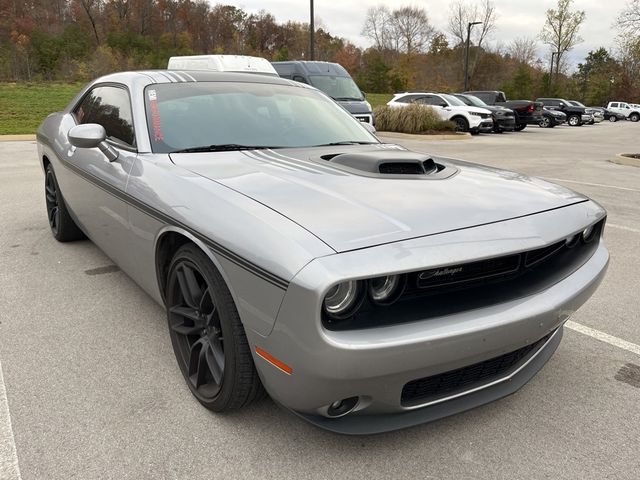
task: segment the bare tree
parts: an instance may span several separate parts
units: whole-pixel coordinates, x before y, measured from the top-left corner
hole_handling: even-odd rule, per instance
[[[482,22],[482,24],[475,27],[471,33],[470,42],[480,47],[490,34],[495,30],[497,14],[495,8],[495,6],[491,0],[484,0],[480,3],[475,1],[471,3],[461,0],[459,0],[451,5],[450,14],[448,21],[448,30],[459,45],[466,42],[468,24],[474,22]]]
[[[552,52],[556,52],[555,57],[556,75],[560,72],[560,68],[563,64],[563,58],[566,53],[571,50],[574,46],[583,41],[578,32],[585,19],[586,15],[584,11],[570,11],[573,0],[558,0],[557,9],[549,9],[546,13],[546,21],[540,36],[541,40],[552,48]]]
[[[626,30],[635,31],[640,30],[640,0],[629,0],[625,8],[621,12],[618,16],[616,26],[621,27]]]
[[[427,13],[424,9],[417,7],[411,7],[407,6],[391,11],[385,6],[382,5],[368,9],[362,34],[373,41],[376,49],[383,50],[393,50],[409,54],[426,51],[435,32],[429,21]]]
[[[362,35],[372,40],[376,49],[381,50],[393,47],[390,45],[391,13],[387,7],[383,5],[378,6],[369,8],[362,31]]]
[[[99,12],[101,5],[101,0],[80,0],[80,3],[85,11],[88,17],[92,27],[93,32],[95,36],[97,46],[100,45],[100,40],[98,34],[96,23],[96,18]]]
[[[421,52],[425,51],[428,47],[429,43],[435,32],[434,28],[430,25],[427,13],[423,8],[406,6],[393,11],[390,18],[392,29],[394,42],[404,53],[409,54]]]
[[[537,58],[537,43],[534,38],[526,37],[520,37],[513,40],[509,45],[507,51],[510,56],[517,62],[533,66]]]

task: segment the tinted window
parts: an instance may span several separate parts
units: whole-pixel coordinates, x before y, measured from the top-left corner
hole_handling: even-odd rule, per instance
[[[611,108],[618,108],[618,105],[620,104],[616,103],[611,103]]]
[[[160,84],[147,87],[145,93],[147,120],[153,151],[165,153],[188,148],[225,144],[236,144],[245,146],[292,147],[304,147],[339,142],[356,142],[379,143],[358,121],[335,102],[316,90],[296,86],[241,82],[219,82]]]
[[[95,123],[102,125],[106,131],[107,138],[116,142],[135,147],[135,139],[130,102],[128,92],[123,88],[105,86],[94,88],[83,100],[74,112],[76,119],[80,124]]]

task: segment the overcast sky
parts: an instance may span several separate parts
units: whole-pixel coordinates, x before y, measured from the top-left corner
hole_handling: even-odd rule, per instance
[[[432,23],[438,30],[446,31],[450,3],[445,0],[421,0],[417,1],[389,0],[382,2],[378,0],[315,0],[315,19],[325,25],[331,34],[343,37],[362,47],[370,46],[370,42],[360,34],[368,8],[382,4],[387,5],[391,9],[406,5],[420,6],[426,10]],[[546,10],[557,6],[557,0],[493,0],[498,14],[496,30],[491,40],[492,44],[500,42],[506,45],[515,38],[523,36],[536,37],[540,32],[544,23]],[[586,11],[586,19],[580,31],[584,42],[576,46],[570,57],[574,66],[586,56],[587,52],[603,46],[611,50],[615,48],[615,33],[611,28],[618,14],[626,4],[626,0],[575,0],[574,7]],[[309,22],[309,0],[244,0],[237,2],[228,0],[222,3],[238,6],[251,13],[264,9],[273,14],[279,23],[289,20]],[[548,48],[540,43],[538,55],[546,58]],[[221,3],[214,0],[209,0],[213,3]],[[473,2],[478,0],[467,0]]]

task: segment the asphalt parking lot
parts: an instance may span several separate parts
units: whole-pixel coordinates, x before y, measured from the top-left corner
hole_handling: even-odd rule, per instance
[[[608,162],[616,153],[640,150],[640,123],[605,123],[593,126],[547,128],[529,127],[521,133],[479,136],[467,141],[392,140],[419,151],[498,166],[549,179],[591,196],[609,211],[605,237],[612,257],[606,280],[591,300],[575,315],[555,356],[528,385],[512,396],[462,414],[403,431],[368,437],[347,437],[328,433],[302,422],[267,399],[243,411],[219,416],[207,411],[192,398],[177,367],[166,329],[165,313],[123,273],[113,269],[94,270],[113,263],[88,241],[61,245],[51,237],[45,214],[42,173],[36,157],[35,142],[0,142],[0,454],[0,479],[165,479],[259,478],[323,479],[327,478],[578,479],[638,479],[640,467],[640,169]]]

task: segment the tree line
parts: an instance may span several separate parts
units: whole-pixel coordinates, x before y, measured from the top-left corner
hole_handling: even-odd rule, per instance
[[[364,91],[384,93],[418,89],[434,91],[457,91],[462,89],[466,38],[469,21],[483,22],[471,28],[469,56],[469,81],[473,89],[501,89],[511,98],[534,98],[538,96],[564,96],[582,100],[590,104],[601,104],[613,98],[640,102],[640,0],[628,0],[616,23],[617,42],[614,49],[601,48],[590,52],[572,73],[566,55],[582,40],[580,33],[586,14],[574,8],[574,0],[558,0],[557,7],[547,10],[545,22],[536,38],[520,37],[507,44],[496,40],[498,14],[491,0],[457,0],[449,4],[449,16],[446,25],[434,25],[424,7],[406,6],[392,10],[383,5],[369,9],[363,23],[362,34],[371,40],[370,48],[360,48],[343,38],[333,35],[321,22],[315,33],[315,59],[338,62],[348,69]],[[309,59],[309,24],[302,22],[278,22],[270,12],[249,13],[238,7],[197,0],[0,0],[0,81],[85,81],[102,74],[120,70],[165,67],[171,55],[215,53],[254,55],[274,60]]]

